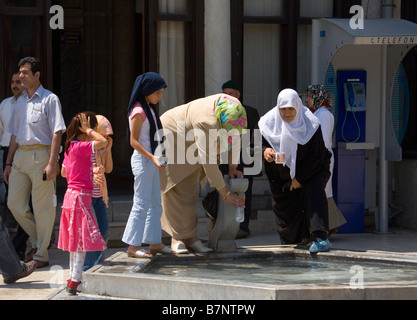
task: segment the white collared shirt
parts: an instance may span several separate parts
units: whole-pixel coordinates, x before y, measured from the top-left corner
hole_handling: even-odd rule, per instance
[[[3,100],[3,101],[0,105],[0,146],[3,147],[8,147],[10,142],[11,134],[7,131],[7,127],[10,121],[17,99],[13,96]]]
[[[16,137],[17,144],[23,146],[38,145],[36,144],[52,145],[52,138],[55,133],[61,131],[64,133],[66,129],[65,122],[62,113],[60,99],[54,94],[40,86],[30,99],[25,89],[22,96],[18,99],[8,128],[8,132]]]

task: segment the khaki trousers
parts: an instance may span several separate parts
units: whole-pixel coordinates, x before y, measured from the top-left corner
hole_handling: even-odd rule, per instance
[[[50,147],[29,151],[17,150],[14,157],[12,170],[9,179],[9,183],[8,206],[18,223],[29,236],[33,248],[37,248],[37,252],[34,256],[34,260],[45,262],[49,261],[47,248],[48,249],[55,221],[56,213],[56,180],[48,181],[43,181],[43,174],[44,170],[48,164],[50,155]],[[29,203],[31,199],[33,210],[33,215]]]
[[[170,236],[177,240],[183,240],[197,237],[198,233],[198,213],[197,209],[198,203],[198,188],[200,173],[199,169],[196,171],[162,195],[162,203],[163,211],[161,221],[163,230],[167,232]]]

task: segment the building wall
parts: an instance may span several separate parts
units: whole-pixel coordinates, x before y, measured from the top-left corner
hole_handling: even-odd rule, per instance
[[[131,176],[130,163],[131,150],[126,142],[127,108],[134,80],[136,76],[136,64],[135,11],[135,2],[130,0],[120,0],[116,1],[106,0],[101,1],[61,0],[60,4],[65,8],[65,34],[78,34],[80,40],[74,43],[62,41],[58,44],[59,48],[59,69],[55,75],[59,82],[59,95],[62,102],[64,116],[68,124],[73,115],[84,110],[90,110],[108,117],[115,129],[113,149],[113,157],[116,164],[114,172],[110,177],[110,185],[117,185],[121,180],[125,186],[133,180]]]
[[[206,95],[210,95],[218,93],[221,91],[222,84],[231,79],[231,41],[230,10],[230,0],[205,0],[205,73],[206,91]]]
[[[113,145],[113,156],[115,165],[115,172],[118,176],[117,179],[113,179],[111,182],[113,186],[118,186],[122,179],[129,185],[134,180],[131,173],[130,160],[132,150],[128,145],[126,141],[127,113],[127,109],[134,81],[138,75],[136,69],[136,47],[135,16],[131,13],[135,11],[135,1],[127,0],[112,1],[112,34],[111,38],[112,42],[112,54],[111,58],[112,72],[111,98],[108,113],[112,120],[112,125],[118,129],[114,137],[115,141]]]

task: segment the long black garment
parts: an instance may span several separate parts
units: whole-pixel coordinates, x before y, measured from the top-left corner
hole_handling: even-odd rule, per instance
[[[310,140],[306,145],[298,145],[296,168],[296,178],[303,188],[291,191],[288,189],[291,184],[290,168],[279,164],[271,163],[265,161],[265,172],[269,180],[272,197],[272,205],[276,218],[277,227],[281,240],[281,244],[295,244],[300,243],[303,239],[308,238],[316,232],[328,230],[328,207],[327,198],[325,192],[325,187],[330,176],[330,163],[331,155],[326,148],[323,141],[321,128],[320,127]],[[263,138],[263,151],[267,148],[271,147],[267,141]]]
[[[250,142],[251,142],[249,150],[242,150],[240,156],[240,162],[237,168],[237,170],[244,172],[244,168],[248,168],[253,167],[253,164],[244,164],[242,153],[245,152],[250,152],[248,156],[252,158],[254,153],[254,132],[258,127],[258,123],[260,119],[259,113],[255,108],[245,105],[244,105],[247,115],[247,129],[250,135]],[[240,229],[250,233],[249,225],[252,209],[252,192],[254,175],[244,175],[244,178],[248,179],[249,185],[247,190],[245,194],[246,199],[245,202],[245,220],[240,225]],[[224,176],[229,174],[229,164],[221,164],[219,167]],[[262,176],[262,172],[261,172],[256,176]]]

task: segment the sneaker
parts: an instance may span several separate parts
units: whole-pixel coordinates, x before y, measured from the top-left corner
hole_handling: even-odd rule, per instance
[[[32,260],[31,262],[25,263],[24,263],[22,271],[8,279],[4,279],[4,283],[7,284],[11,284],[22,278],[26,277],[33,273],[37,266],[36,261]]]
[[[82,283],[80,282],[75,282],[71,280],[68,280],[67,285],[66,291],[71,295],[74,296],[81,291],[77,291],[78,286]]]
[[[313,242],[309,250],[310,254],[311,253],[325,252],[330,251],[331,247],[330,241],[329,240],[321,241],[320,239],[316,239],[319,241],[313,241]]]

